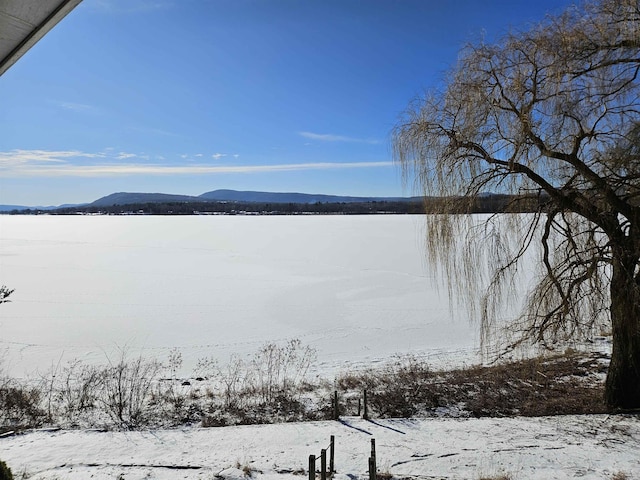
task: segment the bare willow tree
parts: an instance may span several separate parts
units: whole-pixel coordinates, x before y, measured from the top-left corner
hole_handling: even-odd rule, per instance
[[[613,350],[606,385],[606,401],[612,408],[640,408],[640,82],[640,8],[638,0],[592,0],[549,18],[527,31],[510,33],[494,44],[475,44],[464,48],[442,91],[432,92],[412,103],[393,132],[394,153],[406,177],[415,179],[425,195],[460,196],[472,200],[487,191],[540,196],[538,213],[474,217],[459,214],[460,202],[445,202],[438,215],[427,215],[427,257],[443,270],[454,292],[474,304],[484,332],[494,331],[516,274],[533,264],[541,267],[521,315],[509,324],[519,339],[546,345],[591,334],[604,323],[612,328]]]

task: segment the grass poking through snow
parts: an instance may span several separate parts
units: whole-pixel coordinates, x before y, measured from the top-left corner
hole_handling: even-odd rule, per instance
[[[338,392],[340,414],[349,416],[363,413],[363,391],[367,392],[369,418],[449,416],[540,416],[564,414],[602,413],[607,411],[603,401],[604,380],[608,359],[605,354],[569,352],[556,356],[523,360],[517,362],[444,371],[433,370],[425,361],[415,357],[400,357],[380,368],[343,374],[332,380],[309,382],[306,375],[315,353],[296,340],[283,347],[269,345],[260,350],[251,361],[233,360],[233,365],[222,367],[209,365],[209,377],[177,378],[175,360],[167,367],[154,359],[122,357],[104,367],[83,365],[75,362],[37,381],[20,382],[16,379],[0,378],[0,432],[45,426],[76,428],[134,429],[186,425],[217,426],[331,419],[333,414],[332,401],[334,390]]]

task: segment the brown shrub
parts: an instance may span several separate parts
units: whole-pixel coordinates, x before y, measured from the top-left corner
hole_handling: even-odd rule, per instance
[[[425,363],[412,358],[402,359],[381,370],[365,372],[359,375],[353,373],[338,379],[337,384],[343,391],[367,389],[370,415],[380,417],[407,417],[442,413],[441,409],[455,407],[456,415],[461,413],[476,416],[495,416],[514,415],[535,416],[567,414],[601,413],[607,411],[603,399],[604,388],[602,374],[607,370],[602,355],[571,353],[552,357],[531,359],[491,366],[477,366],[445,372],[432,371]]]

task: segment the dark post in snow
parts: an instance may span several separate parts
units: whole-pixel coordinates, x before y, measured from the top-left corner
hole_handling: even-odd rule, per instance
[[[369,479],[372,480],[376,480],[377,474],[376,450],[375,443],[375,439],[371,439],[371,455],[369,459]]]
[[[367,395],[367,390],[365,389],[363,393],[363,398],[364,408],[363,419],[368,420],[369,418],[368,414]]]
[[[329,466],[329,470],[330,474],[336,473],[335,472],[335,466],[334,462],[335,454],[335,436],[331,434],[330,439],[330,453]]]
[[[315,455],[310,455],[309,458],[309,480],[315,480],[316,459]]]
[[[376,480],[376,465],[375,458],[371,457],[369,459],[369,480]]]
[[[338,394],[337,389],[335,392],[334,390],[333,407],[333,419],[338,421],[339,417],[338,398]]]
[[[326,480],[327,474],[326,466],[327,462],[327,460],[326,449],[322,449],[321,452],[321,480]]]

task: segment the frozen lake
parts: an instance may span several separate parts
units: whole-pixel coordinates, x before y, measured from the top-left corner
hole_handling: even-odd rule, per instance
[[[11,303],[0,306],[0,351],[5,351],[5,365],[16,376],[75,358],[101,362],[119,346],[163,360],[174,346],[184,355],[186,375],[200,357],[211,356],[224,360],[232,353],[251,354],[266,342],[283,342],[294,337],[317,349],[319,369],[326,371],[369,364],[399,353],[426,355],[435,364],[477,362],[477,329],[464,318],[451,318],[446,291],[439,292],[432,284],[423,249],[423,217],[410,215],[364,216],[0,216],[0,283],[15,289]]]

